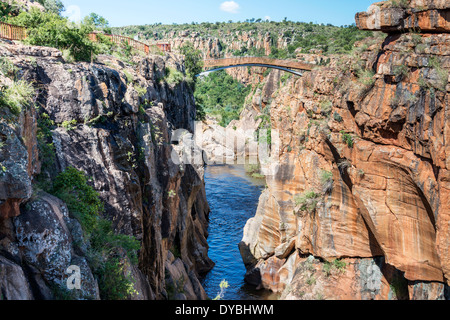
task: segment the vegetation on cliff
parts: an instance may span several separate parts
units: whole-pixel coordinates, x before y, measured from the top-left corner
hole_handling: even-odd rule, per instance
[[[238,42],[243,33],[269,35],[271,43],[272,56],[276,58],[295,58],[295,50],[306,53],[313,49],[318,49],[326,53],[339,53],[350,52],[355,42],[370,36],[373,32],[362,31],[354,26],[338,26],[311,23],[295,22],[285,20],[281,22],[270,21],[264,21],[260,19],[250,19],[244,22],[220,22],[212,23],[208,22],[200,23],[164,25],[159,23],[151,25],[137,26],[129,26],[117,28],[112,28],[114,32],[132,37],[139,35],[147,40],[165,40],[177,37],[181,34],[193,34],[197,37],[204,38],[218,38],[224,54],[229,53],[237,55],[249,55],[254,56],[265,55],[264,50],[258,50],[253,47],[244,46],[237,51],[227,47],[226,42]],[[287,41],[287,47],[282,46],[283,41]]]
[[[140,243],[134,237],[115,233],[111,222],[101,217],[103,210],[103,204],[100,199],[98,194],[88,183],[88,179],[84,173],[72,167],[68,167],[67,169],[59,174],[54,181],[50,193],[54,195],[65,202],[70,212],[80,223],[85,234],[85,238],[89,241],[90,245],[88,251],[89,264],[90,264],[94,274],[98,278],[101,298],[108,300],[118,300],[125,299],[135,293],[132,281],[125,270],[127,265],[127,260],[124,256],[124,252],[131,263],[136,265],[138,262],[137,252],[140,248]]]
[[[89,39],[89,34],[96,30],[111,32],[108,21],[94,12],[87,16],[78,24],[73,23],[69,19],[62,16],[61,13],[64,7],[60,1],[56,0],[42,0],[41,2],[47,10],[42,11],[37,8],[32,8],[28,11],[22,11],[14,6],[2,2],[2,6],[0,6],[1,20],[15,25],[22,26],[27,28],[27,38],[24,42],[31,45],[44,46],[56,48],[62,51],[66,60],[70,62],[77,61],[93,61],[98,54],[112,54],[125,61],[129,62],[131,55],[136,52],[127,44],[117,45],[113,44],[110,39],[100,34],[96,37],[98,41],[94,42]]]
[[[245,86],[224,71],[220,71],[212,73],[207,76],[200,79],[197,83],[195,94],[196,101],[198,108],[208,114],[210,114],[218,117],[219,123],[220,125],[225,127],[233,120],[238,120],[243,107],[245,100],[251,89],[250,86]]]
[[[200,50],[194,48],[193,43],[189,42],[181,46],[180,51],[184,56],[184,62],[186,70],[187,76],[195,83],[197,79],[195,76],[202,72],[203,66],[202,54]]]
[[[26,81],[17,79],[17,75],[16,74],[18,70],[7,57],[0,57],[0,75],[10,79],[10,84],[0,90],[0,109],[1,117],[9,120],[13,119],[19,115],[24,107],[31,105],[35,91],[32,85]]]

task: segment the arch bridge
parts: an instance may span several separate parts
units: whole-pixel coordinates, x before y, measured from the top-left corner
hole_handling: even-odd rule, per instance
[[[244,67],[248,66],[253,67],[262,67],[278,69],[284,71],[292,73],[299,76],[302,76],[304,71],[310,71],[313,69],[314,65],[296,61],[288,60],[275,59],[266,57],[231,57],[233,58],[212,59],[208,59],[204,60],[204,68],[208,70],[203,72],[197,76],[201,76],[209,74],[209,73],[225,69],[237,67]]]

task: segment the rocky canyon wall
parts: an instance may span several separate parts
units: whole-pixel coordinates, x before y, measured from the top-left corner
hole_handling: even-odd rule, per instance
[[[1,299],[54,299],[61,290],[65,290],[68,266],[75,265],[81,269],[82,290],[73,298],[86,299],[101,299],[99,285],[93,275],[89,250],[91,243],[64,202],[44,191],[57,175],[70,167],[85,173],[104,206],[103,217],[112,222],[115,233],[134,237],[140,244],[138,263],[134,264],[118,252],[123,264],[122,272],[134,284],[128,299],[207,299],[206,295],[198,279],[199,275],[211,269],[214,263],[208,258],[207,232],[209,209],[205,195],[202,165],[175,163],[172,159],[182,146],[172,144],[172,132],[177,129],[193,130],[196,111],[191,86],[184,81],[174,84],[166,83],[166,66],[184,72],[183,59],[177,55],[140,57],[126,64],[110,56],[99,56],[95,63],[66,63],[57,49],[24,46],[5,42],[0,44],[0,56],[16,67],[18,78],[32,84],[35,91],[33,103],[23,109],[17,117],[2,113],[0,136],[2,143],[0,158],[3,170],[0,179],[0,285]],[[43,145],[37,132],[47,129],[48,138]],[[11,79],[2,74],[1,85],[11,85]],[[51,154],[43,154],[44,146],[51,146]]]
[[[448,25],[449,4],[444,1],[410,1],[408,7],[393,6],[389,1],[372,5],[368,12],[356,15],[357,26],[364,29],[384,31],[388,33],[357,43],[351,56],[332,56],[328,65],[319,67],[301,77],[292,77],[271,95],[270,112],[272,130],[280,134],[281,155],[276,174],[267,177],[267,188],[262,194],[256,216],[248,221],[240,247],[247,270],[246,280],[250,283],[280,293],[283,299],[448,299],[450,279],[449,246],[449,162],[448,133],[450,128],[449,111],[450,29]]]

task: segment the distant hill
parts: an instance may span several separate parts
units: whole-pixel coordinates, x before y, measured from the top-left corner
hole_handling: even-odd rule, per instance
[[[353,25],[340,27],[331,25],[286,21],[279,22],[250,19],[245,22],[229,22],[178,24],[168,25],[158,24],[113,28],[113,33],[134,37],[138,36],[140,40],[149,41],[165,40],[172,43],[175,49],[187,41],[191,41],[200,49],[204,51],[213,50],[209,55],[215,57],[229,55],[250,55],[254,56],[265,55],[271,55],[278,58],[295,58],[297,53],[321,52],[325,54],[330,53],[346,53],[351,51],[355,42],[373,35],[373,32],[360,30]]]

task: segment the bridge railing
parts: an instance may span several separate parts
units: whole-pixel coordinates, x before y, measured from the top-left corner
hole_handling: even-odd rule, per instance
[[[233,57],[213,59],[204,59],[204,68],[222,66],[227,66],[245,64],[245,65],[252,64],[260,64],[273,65],[282,67],[289,68],[304,70],[312,70],[314,67],[314,65],[298,61],[278,59],[265,56],[266,57],[256,56],[258,57],[244,56],[246,57],[233,56]]]
[[[0,22],[0,37],[9,40],[14,40],[21,41],[26,39],[27,37],[26,28],[19,26],[17,26],[2,22]]]
[[[216,58],[215,58],[204,59],[204,61],[209,61],[226,60],[231,59],[248,58],[268,58],[270,57],[266,56],[231,56],[233,57]],[[274,58],[270,58],[271,59],[273,59]]]

